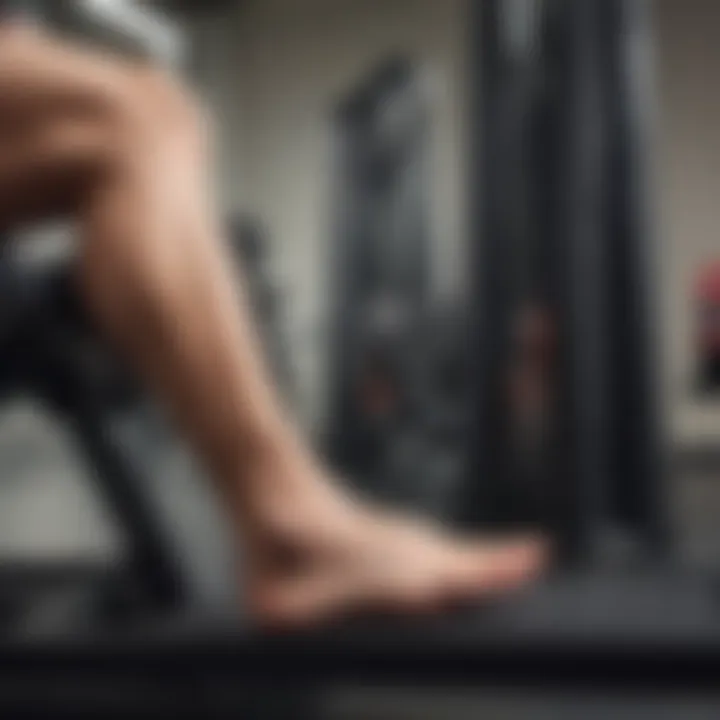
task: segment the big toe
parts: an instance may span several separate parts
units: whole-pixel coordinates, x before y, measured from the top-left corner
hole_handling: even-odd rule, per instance
[[[458,550],[449,564],[448,572],[449,578],[448,586],[453,595],[492,595],[507,592],[523,586],[537,579],[547,565],[549,553],[547,545],[543,540],[536,538],[521,538],[502,541],[477,541]]]

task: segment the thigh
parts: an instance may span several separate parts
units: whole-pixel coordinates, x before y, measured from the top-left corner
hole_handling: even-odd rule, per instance
[[[110,143],[108,114],[123,101],[123,95],[130,92],[129,79],[134,71],[130,64],[62,41],[30,27],[0,24],[0,224],[5,228],[13,223],[68,211],[79,190]]]
[[[31,26],[0,23],[0,124],[13,124],[19,121],[26,122],[37,117],[39,113],[56,112],[97,112],[117,101],[126,88],[129,76],[137,69],[127,61],[61,39]]]

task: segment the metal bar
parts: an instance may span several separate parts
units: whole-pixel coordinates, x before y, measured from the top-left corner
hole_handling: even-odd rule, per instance
[[[469,90],[471,119],[470,126],[470,226],[471,266],[473,270],[471,320],[471,348],[474,406],[465,512],[459,519],[467,525],[495,525],[502,519],[503,493],[509,483],[509,411],[504,389],[507,363],[510,319],[507,252],[502,221],[502,195],[494,177],[503,160],[498,140],[501,131],[498,114],[502,70],[500,28],[500,0],[478,0],[470,6],[471,86]]]
[[[169,609],[178,608],[192,600],[191,585],[178,557],[178,549],[163,525],[163,517],[153,507],[147,490],[149,481],[142,476],[141,469],[130,461],[128,448],[117,447],[113,439],[107,413],[86,399],[79,399],[74,407],[65,407],[64,417],[69,422],[99,489],[114,516],[118,518],[128,540],[132,565],[139,575],[143,588],[157,605]]]
[[[587,560],[600,553],[609,507],[609,443],[610,397],[608,391],[608,324],[606,288],[608,274],[607,233],[605,210],[605,109],[598,24],[600,0],[572,0],[563,5],[565,54],[562,67],[564,90],[566,96],[563,122],[559,130],[566,136],[558,197],[560,217],[560,260],[557,305],[560,327],[561,429],[562,484],[558,517],[561,526],[561,548],[568,559]]]
[[[608,0],[604,7],[610,18],[610,30],[608,66],[610,85],[614,91],[613,102],[615,138],[612,184],[614,195],[612,245],[614,274],[612,287],[614,342],[612,362],[614,379],[613,395],[618,401],[613,421],[614,445],[613,490],[617,517],[643,536],[649,549],[667,553],[670,536],[666,488],[666,453],[660,397],[658,331],[656,242],[653,231],[649,164],[653,141],[652,115],[655,110],[649,7],[644,0]]]

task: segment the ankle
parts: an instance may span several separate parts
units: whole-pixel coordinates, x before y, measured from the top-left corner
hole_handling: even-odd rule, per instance
[[[243,477],[241,494],[242,502],[238,505],[236,519],[241,531],[251,534],[254,538],[298,543],[343,535],[351,531],[356,514],[354,504],[350,498],[336,483],[336,479],[307,448],[290,443],[259,459],[252,467],[248,467]]]
[[[235,510],[241,517],[255,515],[265,511],[266,507],[284,504],[301,495],[314,472],[313,458],[290,428],[274,427],[272,431],[253,434],[251,438],[244,436],[244,442],[238,446],[220,471],[225,486],[229,489]]]

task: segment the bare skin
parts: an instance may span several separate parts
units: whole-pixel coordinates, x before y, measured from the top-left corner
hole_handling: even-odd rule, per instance
[[[352,499],[305,444],[276,396],[241,288],[237,287],[209,181],[207,121],[182,87],[158,72],[77,48],[19,24],[0,27],[0,223],[5,227],[58,215],[75,217],[82,233],[77,277],[97,326],[166,405],[214,479],[238,531],[250,572],[248,598],[257,621],[271,625],[306,625],[357,610],[431,611],[450,603],[509,591],[535,578],[546,560],[543,545],[534,539],[518,538],[496,542],[457,537],[421,521],[395,516]]]

